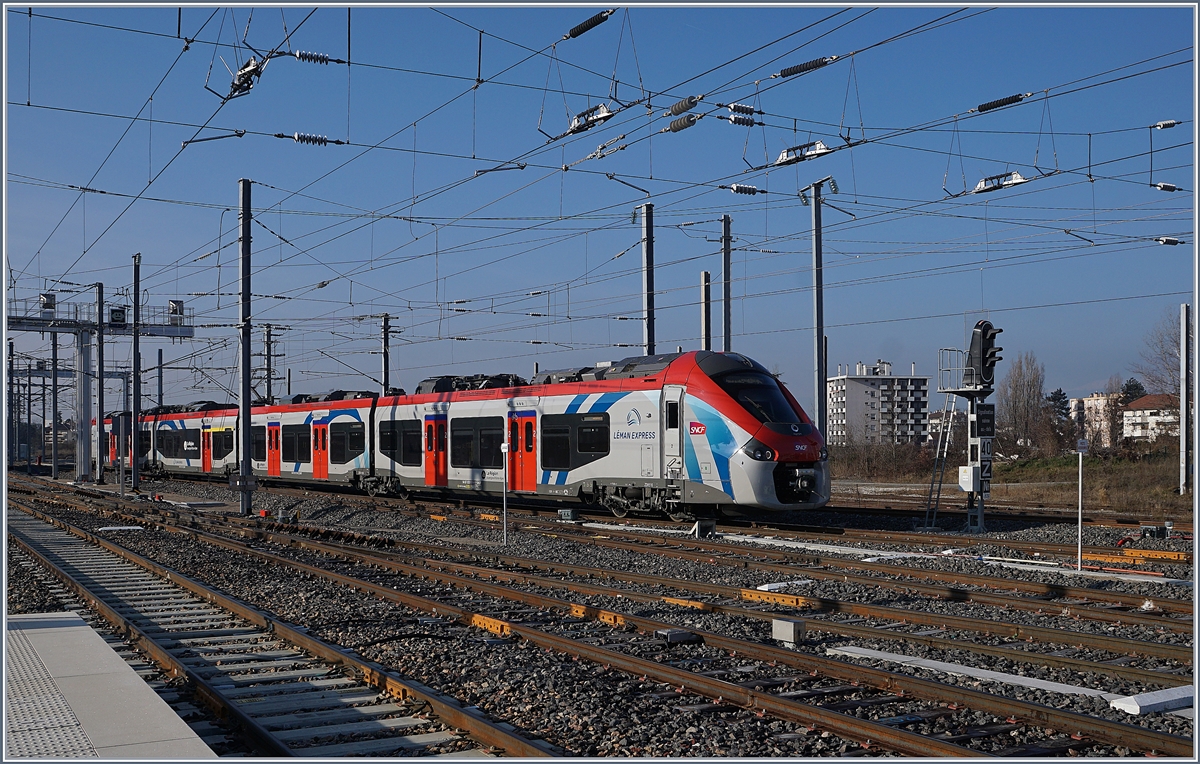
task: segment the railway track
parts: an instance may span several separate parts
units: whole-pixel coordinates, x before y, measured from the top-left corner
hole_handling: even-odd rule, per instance
[[[546,756],[547,749],[465,712],[453,702],[418,688],[258,612],[196,582],[154,567],[53,527],[28,514],[9,509],[8,531],[27,555],[55,574],[58,579],[172,677],[185,678],[196,695],[219,715],[231,719],[264,755],[278,756],[333,757],[389,754],[434,755],[467,751],[483,756],[500,751],[521,756]]]
[[[907,712],[881,716],[887,729],[916,725],[920,741],[870,727],[865,738],[888,750],[958,755],[953,749],[937,748],[938,743],[965,743],[974,756],[981,750],[1032,756],[1105,746],[1129,746],[1136,740],[1148,751],[1182,750],[1184,739],[1169,735],[1147,739],[1145,729],[1045,708],[861,666],[772,647],[706,630],[687,629],[710,654],[683,659],[699,661],[707,671],[688,671],[689,676],[663,671],[661,651],[676,651],[684,647],[650,637],[630,636],[634,630],[651,634],[679,629],[676,624],[597,606],[578,599],[567,601],[535,592],[539,589],[561,588],[593,598],[649,600],[632,592],[547,581],[546,574],[562,575],[564,568],[544,565],[539,575],[425,560],[419,566],[363,549],[342,548],[240,523],[201,522],[198,514],[186,519],[181,514],[155,522],[193,523],[198,527],[162,526],[219,548],[234,551],[400,603],[481,626],[504,638],[518,637],[527,642],[589,660],[611,660],[616,645],[627,651],[620,667],[674,688],[676,681],[708,698],[704,703],[683,704],[693,713],[710,713],[730,704],[758,709],[776,717],[801,721],[862,741],[864,730],[848,722],[792,707],[800,699],[835,700],[842,713],[886,712],[901,705]],[[775,617],[762,611],[753,617],[719,601],[729,591],[708,590],[708,609],[658,599],[678,612],[680,608],[762,620]],[[420,581],[435,583],[438,597],[397,593]],[[800,686],[802,676],[762,670],[762,662],[825,679]],[[1035,725],[1073,730],[1075,737],[1031,735]],[[731,656],[754,657],[758,666],[722,666]],[[844,623],[830,626],[844,635],[871,628]],[[1022,745],[996,748],[995,738],[1022,739]],[[980,714],[991,715],[991,721],[962,724]],[[582,638],[563,642],[569,632],[582,632]],[[244,535],[253,539],[252,546],[229,535]],[[744,693],[746,682],[764,689]],[[522,606],[537,608],[517,619]],[[574,570],[572,575],[594,575],[589,571]],[[958,706],[944,706],[951,695]],[[723,675],[739,679],[740,683],[722,680]],[[261,544],[269,543],[275,551],[266,551]],[[664,688],[650,694],[675,692]],[[782,689],[766,693],[768,685]]]

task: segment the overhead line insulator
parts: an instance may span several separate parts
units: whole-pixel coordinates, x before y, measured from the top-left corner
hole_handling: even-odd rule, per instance
[[[1027,93],[1023,94],[1019,93],[1014,95],[980,104],[976,109],[977,113],[981,113],[1018,103],[1033,94]]]
[[[1179,239],[1174,237],[1168,237],[1164,236],[1155,238],[1155,241],[1161,244],[1174,246],[1179,244]]]
[[[1165,129],[1172,128],[1180,124],[1178,120],[1164,120],[1156,123],[1153,127],[1157,129]]]
[[[738,194],[755,195],[761,192],[756,186],[744,184],[733,184],[728,187],[732,192]]]
[[[694,114],[688,114],[672,121],[669,126],[662,131],[676,133],[693,126],[699,120],[699,116]]]
[[[296,50],[293,54],[297,59],[304,62],[325,65],[329,64],[330,60],[330,56],[326,54]]]
[[[1162,191],[1169,192],[1175,192],[1178,188],[1175,184],[1163,182],[1154,184],[1154,187]]]
[[[292,135],[294,141],[300,143],[308,145],[317,145],[324,146],[330,142],[327,137],[322,135],[306,134],[297,132]]]
[[[606,21],[617,9],[613,9],[603,11],[590,18],[574,27],[562,38],[563,40],[576,38]]]
[[[772,77],[777,77],[786,78],[800,74],[806,73],[825,66],[837,60],[839,56],[831,56],[816,59],[797,65],[783,69],[782,71]]]
[[[761,113],[753,107],[749,105],[737,103],[730,103],[725,106],[733,113],[751,115],[757,113]]]
[[[693,108],[702,100],[703,96],[688,96],[671,106],[669,110],[664,112],[662,116],[678,116],[688,111]]]
[[[749,127],[762,124],[764,123],[756,122],[752,117],[739,114],[734,114],[726,118],[730,123],[736,125]]]

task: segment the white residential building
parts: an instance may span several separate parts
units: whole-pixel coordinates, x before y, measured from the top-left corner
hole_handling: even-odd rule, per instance
[[[1098,448],[1109,448],[1113,446],[1109,423],[1115,420],[1119,435],[1121,415],[1113,409],[1119,407],[1119,393],[1107,393],[1093,392],[1090,396],[1083,398],[1073,398],[1069,400],[1070,416],[1083,436],[1091,441],[1092,446]]]
[[[1179,408],[1178,401],[1174,396],[1167,394],[1153,394],[1144,396],[1129,403],[1123,410],[1123,437],[1133,439],[1155,441],[1160,436],[1178,437],[1179,429]]]
[[[825,439],[832,445],[846,445],[850,443],[887,443],[924,442],[928,435],[929,378],[915,375],[915,363],[912,375],[900,377],[892,375],[892,364],[879,359],[875,365],[869,367],[859,361],[852,375],[848,366],[844,374],[839,364],[838,375],[827,379],[828,432]]]

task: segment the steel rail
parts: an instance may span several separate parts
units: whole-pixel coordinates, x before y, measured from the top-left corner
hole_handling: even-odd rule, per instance
[[[1102,649],[1121,654],[1141,654],[1191,664],[1194,650],[1187,646],[1150,642],[997,621],[946,615],[932,615],[904,609],[844,602],[828,598],[819,598],[750,589],[744,589],[739,597],[743,599],[800,608],[815,608],[824,611],[846,613],[863,617],[878,618],[1013,637],[1051,643],[1065,643]],[[308,527],[307,531],[322,538],[343,538],[358,542],[418,548],[453,554],[455,550],[412,542],[373,538],[348,530]],[[613,545],[630,551],[645,552],[647,547],[588,536],[578,538],[588,543]],[[137,509],[169,517],[183,517],[185,513],[179,510],[150,506]],[[254,519],[224,518],[225,522],[249,528],[263,528],[263,523]],[[807,569],[796,570],[779,566],[777,571],[792,574],[813,575],[820,572]],[[713,562],[722,560],[704,555],[681,555],[685,559]],[[846,580],[844,575],[826,573],[824,577],[836,580]],[[865,578],[862,582],[868,585],[881,585],[877,578]],[[268,523],[292,532],[303,529],[292,525],[280,526]],[[189,517],[203,518],[199,513],[188,512]],[[516,564],[523,564],[522,558],[509,558]],[[470,552],[470,556],[485,556],[483,552]],[[689,583],[694,588],[701,586],[693,582]],[[637,574],[623,574],[633,578]]]
[[[824,729],[838,735],[855,737],[865,747],[876,745],[904,754],[974,757],[990,755],[898,728],[803,704],[712,677],[702,676],[689,671],[622,654],[500,619],[475,613],[458,606],[399,591],[250,548],[245,544],[191,529],[161,525],[165,530],[186,534],[221,547],[257,557],[407,606],[443,616],[450,615],[462,623],[482,628],[500,636],[516,635],[538,646],[579,657],[635,675],[642,675],[716,700],[767,713],[817,729]],[[170,575],[170,580],[217,604],[224,600],[253,617],[249,619],[272,628],[285,639],[304,635],[250,606],[222,595],[190,578],[59,519],[30,508],[17,508],[100,546],[117,555],[159,575]],[[623,615],[558,601],[577,615],[620,626]],[[367,674],[377,676],[386,672],[377,664],[368,664],[376,667]],[[359,663],[338,652],[343,661]],[[477,717],[466,717],[476,723]]]
[[[365,683],[402,699],[415,699],[427,704],[439,718],[458,728],[467,730],[474,739],[494,750],[516,757],[544,757],[554,755],[533,742],[466,710],[456,701],[400,677],[379,664],[352,656],[323,641],[307,635],[289,624],[245,603],[221,593],[176,571],[153,562],[123,547],[10,498],[9,504],[36,518],[60,528],[185,589],[197,596],[233,613],[246,621],[262,628],[330,663],[345,665],[360,675]],[[227,703],[211,685],[188,669],[164,649],[92,594],[82,585],[30,549],[37,557],[75,590],[121,630],[137,636],[139,646],[144,646],[155,659],[169,660],[176,675],[185,675],[204,691],[204,697],[216,699],[223,709]],[[228,704],[230,713],[257,737],[263,736],[269,750],[278,755],[292,756],[290,749],[238,709],[235,704]]]
[[[740,640],[697,629],[690,629],[710,645],[766,661],[772,661],[847,681],[865,683],[878,689],[939,701],[946,700],[1003,717],[1022,718],[1112,744],[1171,755],[1190,755],[1193,743],[1189,739],[1062,710],[890,672],[866,666]],[[544,632],[475,613],[447,603],[435,601],[254,549],[242,542],[190,528],[160,524],[166,530],[193,535],[200,540],[257,557],[424,610],[455,613],[458,619],[500,634],[514,633],[536,644],[560,650],[564,639]],[[539,607],[566,610],[574,616],[595,619],[616,626],[630,626],[647,632],[674,626],[670,624],[577,604],[546,596],[515,591],[510,588],[414,568],[417,577]],[[611,664],[614,653],[565,640],[572,654],[602,656]],[[684,671],[690,685],[695,686],[696,674]],[[737,697],[724,688],[716,697]],[[651,661],[641,661],[657,669],[665,668]],[[714,679],[722,686],[738,687]],[[633,673],[648,673],[639,668]]]
[[[813,629],[855,638],[900,640],[919,643],[945,650],[966,650],[997,657],[1083,672],[1103,673],[1146,684],[1168,686],[1191,685],[1192,678],[1164,672],[980,644],[814,619],[805,621]],[[538,575],[420,557],[423,566],[486,579],[522,583],[585,594],[618,597],[649,603],[664,603],[697,610],[770,621],[780,617],[779,613],[664,595],[657,595],[581,582],[569,582]],[[606,578],[626,582],[669,587],[684,592],[709,594],[733,600],[765,601],[761,591],[685,580],[482,553],[460,552],[459,556],[472,558],[487,557],[498,563],[543,570],[547,573]],[[255,538],[346,558],[360,563],[407,571],[409,566],[397,565],[393,554],[332,542],[315,542],[286,534],[258,531]],[[781,595],[782,599],[768,598],[771,603],[836,612],[846,612],[878,618],[883,617],[898,623],[915,622],[912,611],[802,596]],[[1092,642],[1090,633],[1037,629],[1050,635],[1054,642],[1112,650],[1110,639],[1102,636]],[[991,631],[991,622],[968,618],[951,618],[959,629],[980,632]],[[1135,653],[1146,654],[1145,648],[1155,650],[1159,644],[1126,640],[1119,646],[1140,645]],[[947,619],[931,616],[932,620],[949,629]],[[1000,626],[1021,629],[1020,625],[998,622]],[[1127,648],[1112,651],[1129,654]],[[443,551],[432,545],[420,545]],[[1019,632],[1016,636],[1034,636]]]
[[[937,598],[978,603],[1042,613],[1049,607],[1058,608],[1052,601],[1032,602],[1024,598],[945,586],[939,586],[896,580],[897,576],[923,577],[942,581],[949,580],[982,586],[1020,588],[1013,580],[879,564],[834,558],[809,556],[698,540],[685,540],[635,532],[615,530],[564,531],[560,524],[547,528],[535,527],[526,529],[557,537],[569,538],[578,542],[642,552],[648,551],[682,553],[680,557],[791,575],[801,573],[814,578],[852,582],[903,592],[918,592]],[[1061,615],[1113,623],[1134,624],[1190,633],[1194,628],[1192,622],[1134,613],[1119,613],[1076,605],[1062,605]],[[1074,596],[1099,599],[1104,596],[1092,590],[1048,584],[1039,584],[1046,596]],[[871,570],[885,575],[874,577],[796,567],[797,563],[808,565],[823,565],[849,570]],[[1184,602],[1177,600],[1166,600],[1167,607],[1184,608]],[[789,561],[791,565],[765,562],[752,557]],[[604,536],[623,536],[637,541],[623,542]],[[1122,595],[1122,601],[1113,603],[1132,606],[1127,595]],[[1139,605],[1150,598],[1133,598]],[[1156,606],[1160,600],[1151,600]]]
[[[987,634],[998,634],[1049,643],[1077,645],[1128,655],[1144,655],[1190,663],[1193,648],[1107,636],[974,618],[921,613],[898,608],[703,583],[679,579],[557,563],[479,551],[466,552],[424,543],[372,538],[355,533],[357,543],[380,543],[475,560],[484,557],[503,564],[575,575],[602,577],[634,583],[664,586],[721,597],[920,624]],[[1136,681],[1173,685],[1189,684],[1191,679],[1161,672],[1131,668],[972,644],[970,649],[1012,659],[1023,659],[1062,667],[1111,673],[1128,672],[1128,677]],[[379,565],[395,561],[379,549],[365,549],[334,542],[313,541],[285,532],[257,528],[240,530],[241,535],[328,554],[338,554],[366,564]],[[760,611],[656,595],[642,595],[649,601],[661,601],[695,608],[768,619],[774,616]],[[478,576],[516,579],[523,574],[426,558],[419,559],[427,567],[454,567]],[[637,593],[585,584],[571,584],[529,575],[528,580],[546,586],[577,586],[583,591],[632,597]],[[854,636],[889,636],[887,631],[844,625]],[[952,640],[928,638],[927,644],[963,649],[963,644]],[[192,523],[221,528],[221,523],[195,515]],[[814,621],[822,630],[831,631],[844,626],[826,621]],[[283,526],[281,530],[295,532],[294,526]]]
[[[10,528],[7,534],[18,547],[46,569],[112,626],[117,633],[146,655],[169,676],[186,679],[192,686],[198,699],[220,717],[231,720],[263,750],[274,756],[285,757],[296,756],[291,749],[241,710],[236,703],[224,697],[205,679],[194,672],[140,629],[90,591],[87,587],[46,557],[31,544]]]

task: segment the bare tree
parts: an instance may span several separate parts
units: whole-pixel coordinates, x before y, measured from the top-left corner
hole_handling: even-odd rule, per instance
[[[1008,372],[997,389],[997,409],[998,431],[1004,431],[1001,436],[1002,444],[1011,454],[1032,451],[1046,417],[1044,385],[1045,381],[1044,365],[1038,362],[1034,353],[1028,351],[1021,354],[1010,364]]]
[[[1159,322],[1155,324],[1145,336],[1143,347],[1139,354],[1141,361],[1130,366],[1141,378],[1148,392],[1160,394],[1164,393],[1172,395],[1177,407],[1179,391],[1179,365],[1180,325],[1178,309],[1168,308]]]

